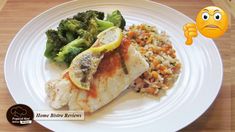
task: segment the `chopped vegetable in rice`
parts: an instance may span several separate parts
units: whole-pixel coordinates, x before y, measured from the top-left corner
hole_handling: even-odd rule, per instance
[[[133,44],[136,48],[147,61],[149,64],[150,68],[134,81],[130,86],[130,88],[134,88],[137,92],[150,94],[159,97],[163,95],[166,91],[167,90],[172,87],[172,86],[177,79],[181,68],[181,65],[179,61],[176,57],[176,55],[175,50],[174,50],[168,37],[165,32],[159,33],[156,28],[157,27],[146,25],[147,24],[143,24],[139,25],[134,25],[130,26],[128,30],[126,31],[125,32],[126,37],[130,39],[131,43],[132,46]]]

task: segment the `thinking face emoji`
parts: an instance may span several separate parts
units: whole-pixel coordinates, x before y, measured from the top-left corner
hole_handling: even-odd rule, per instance
[[[201,10],[198,14],[196,20],[196,25],[200,33],[205,36],[209,38],[216,38],[221,36],[227,31],[228,27],[228,17],[226,13],[221,9],[217,7],[213,6],[209,6]]]

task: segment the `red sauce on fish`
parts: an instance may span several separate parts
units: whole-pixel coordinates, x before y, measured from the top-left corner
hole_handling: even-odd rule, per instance
[[[105,53],[104,57],[100,63],[96,72],[94,76],[94,78],[103,77],[107,77],[112,76],[121,65],[120,64],[120,57],[118,53],[119,52],[113,51],[111,51],[113,52]]]
[[[128,59],[128,54],[127,54],[129,46],[130,46],[130,40],[126,38],[123,38],[121,45],[115,50],[111,52],[105,53],[104,57],[100,63],[98,67],[97,71],[94,76],[94,78],[103,77],[109,77],[115,74],[115,73],[121,66],[121,57],[119,53],[119,52],[123,55],[124,59],[124,61]]]
[[[88,96],[92,96],[90,97],[95,98],[97,97],[97,90],[95,89],[97,89],[95,84],[92,82],[91,81],[91,86],[89,91],[88,92]]]
[[[119,50],[124,57],[125,61],[126,60],[128,59],[128,55],[127,52],[128,54],[128,49],[130,45],[130,39],[126,38],[123,38],[122,43],[119,48]]]

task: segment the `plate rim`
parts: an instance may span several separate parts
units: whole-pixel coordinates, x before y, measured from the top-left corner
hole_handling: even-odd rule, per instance
[[[10,42],[8,46],[7,51],[5,55],[4,64],[4,77],[6,84],[8,90],[16,104],[19,103],[15,97],[13,95],[13,89],[9,87],[9,81],[7,81],[7,70],[6,72],[7,59],[9,56],[10,49],[13,47],[15,39],[19,36],[24,29],[36,19],[49,12],[52,11],[57,8],[62,7],[65,5],[76,2],[77,1],[87,1],[85,0],[74,0],[66,2],[65,2],[52,7],[38,14],[27,22],[14,36],[12,40]],[[212,42],[215,49],[216,54],[220,57],[218,58],[221,68],[221,72],[220,70],[221,75],[218,80],[219,80],[219,88],[216,95],[213,96],[212,102],[210,102],[210,105],[209,105],[200,113],[188,122],[183,125],[181,123],[181,126],[176,129],[180,130],[186,127],[195,121],[207,111],[215,101],[222,87],[222,83],[224,78],[224,70],[223,65],[222,58],[217,45],[215,43],[213,39],[210,39],[211,43]],[[151,3],[155,5],[163,6],[163,7],[173,11],[178,14],[186,18],[190,21],[195,23],[196,22],[183,13],[175,9],[161,3],[152,1],[150,0],[143,0],[143,1]],[[50,128],[47,124],[46,126],[46,122],[38,120],[33,120],[35,121],[44,127],[50,130],[53,130],[51,126]],[[102,2],[102,0],[100,1],[96,1],[98,2]],[[112,1],[109,2],[112,4]]]

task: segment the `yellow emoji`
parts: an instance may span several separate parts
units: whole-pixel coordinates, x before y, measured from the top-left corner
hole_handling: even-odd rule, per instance
[[[197,36],[197,30],[203,35],[206,37],[211,38],[216,38],[221,36],[227,31],[228,27],[228,17],[227,15],[221,8],[213,6],[209,6],[207,7],[202,9],[198,14],[196,20],[196,24],[192,23],[188,23],[183,27],[184,33],[184,34],[187,39],[185,43],[188,45],[191,45],[193,41],[192,38]]]

